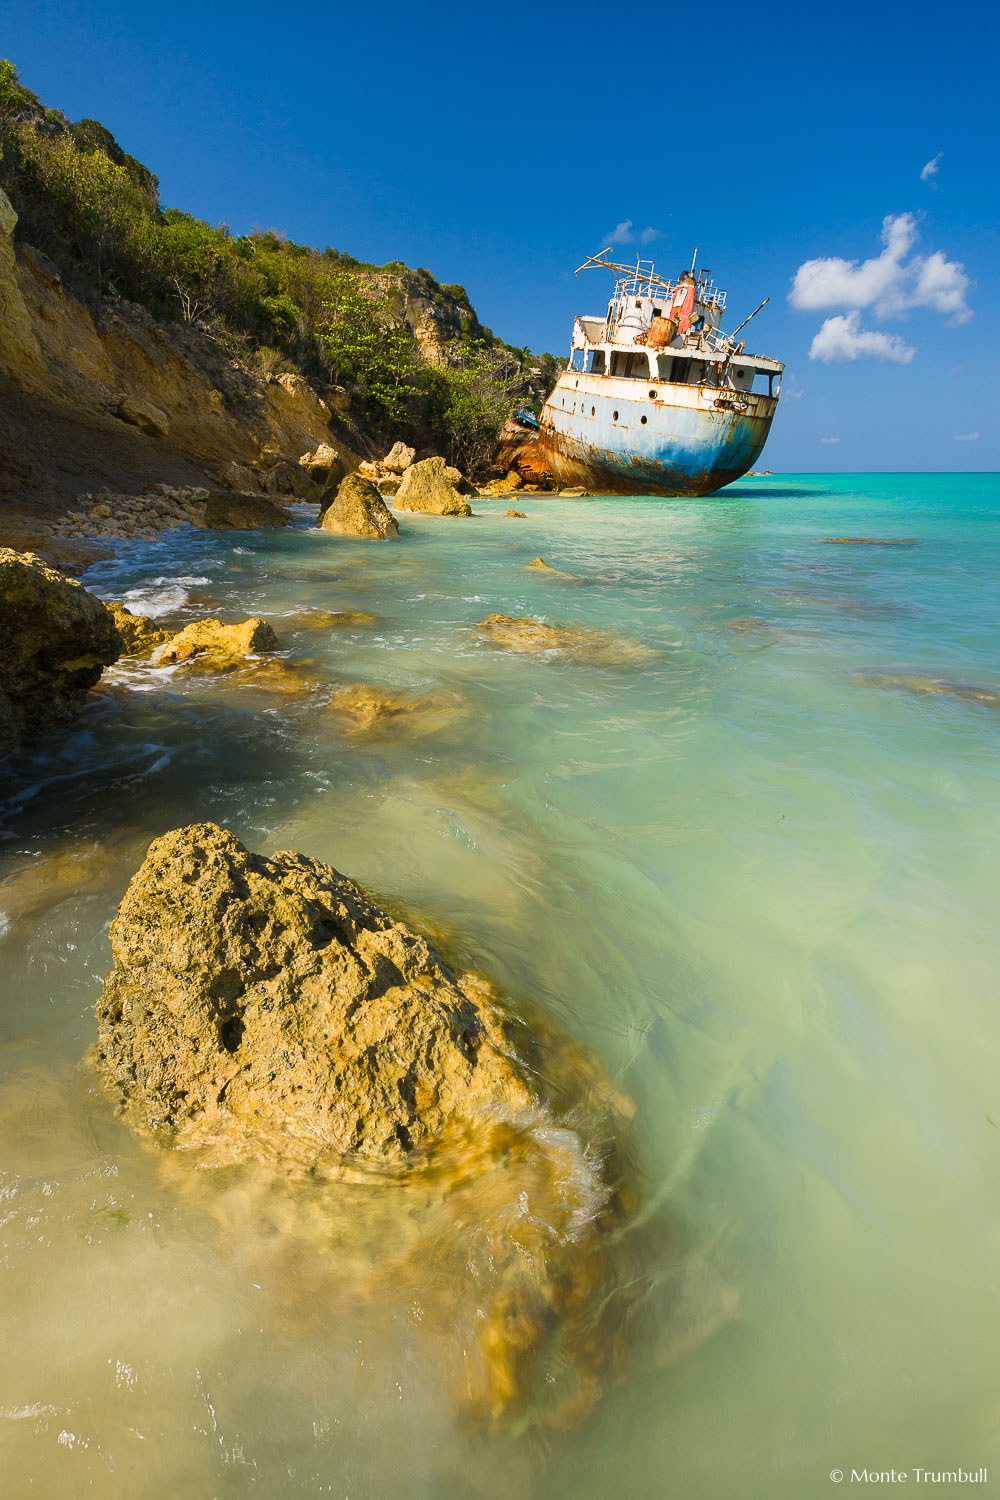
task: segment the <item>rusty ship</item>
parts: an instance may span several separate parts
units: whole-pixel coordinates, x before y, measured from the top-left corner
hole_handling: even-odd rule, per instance
[[[775,359],[748,354],[739,333],[770,299],[766,299],[730,336],[720,330],[727,294],[716,286],[708,269],[696,269],[697,259],[673,281],[657,275],[652,262],[638,260],[633,268],[608,259],[610,246],[577,269],[604,268],[616,274],[616,285],[605,315],[576,317],[569,360],[537,420],[525,414],[507,427],[500,461],[525,479],[552,488],[581,487],[598,493],[697,496],[710,494],[747,473],[761,453],[776,409],[784,365]]]

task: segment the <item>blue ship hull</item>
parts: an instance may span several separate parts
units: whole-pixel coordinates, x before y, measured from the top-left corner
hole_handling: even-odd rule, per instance
[[[561,488],[578,486],[604,493],[657,494],[666,496],[707,495],[739,478],[754,465],[765,445],[777,399],[752,393],[729,401],[716,390],[685,389],[676,405],[670,387],[637,397],[634,383],[595,381],[586,377],[571,385],[563,376],[543,410],[539,437],[526,436],[507,457],[525,479]]]

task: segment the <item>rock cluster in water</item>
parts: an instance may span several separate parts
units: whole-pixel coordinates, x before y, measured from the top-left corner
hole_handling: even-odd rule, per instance
[[[258,857],[217,824],[196,824],[158,838],[129,886],[110,930],[114,963],[98,1005],[100,1064],[134,1122],[151,1130],[177,1131],[221,1117],[278,1148],[288,1139],[318,1158],[330,1153],[397,1161],[440,1140],[456,1126],[500,1110],[509,1115],[532,1105],[532,1092],[513,1059],[494,996],[481,979],[452,976],[423,938],[379,909],[354,883],[323,863],[292,851]]]
[[[70,719],[83,706],[87,691],[97,683],[104,668],[118,660],[124,646],[112,614],[78,582],[66,578],[34,555],[0,547],[0,754],[16,750],[27,737],[56,727]]]

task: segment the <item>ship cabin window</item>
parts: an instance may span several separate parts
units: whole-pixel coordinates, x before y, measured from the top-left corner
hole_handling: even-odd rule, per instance
[[[588,351],[587,365],[587,372],[596,375],[604,375],[606,372],[606,358],[604,349],[601,349]]]
[[[692,362],[690,358],[684,357],[674,357],[672,364],[672,369],[669,378],[672,383],[681,384],[690,383],[692,376]]]
[[[616,352],[612,354],[612,362],[611,375],[648,381],[650,375],[649,364],[649,356],[644,352]]]
[[[583,372],[584,368],[585,352],[583,349],[575,349],[571,350],[570,367],[573,371]]]

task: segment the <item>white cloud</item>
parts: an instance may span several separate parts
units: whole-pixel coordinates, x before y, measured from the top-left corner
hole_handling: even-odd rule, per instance
[[[650,243],[660,237],[662,232],[649,225],[640,231],[635,231],[632,219],[626,219],[618,224],[603,237],[603,244],[618,245],[627,245],[638,243],[645,245]]]
[[[937,187],[932,179],[937,176],[939,168],[939,163],[944,153],[939,151],[935,156],[924,165],[920,173],[920,181],[926,183],[930,182],[932,186]]]
[[[798,310],[815,311],[842,308],[850,310],[872,307],[878,317],[900,316],[916,307],[929,307],[947,316],[955,325],[967,322],[973,314],[964,300],[971,284],[961,263],[949,261],[940,250],[928,256],[912,253],[919,234],[913,214],[887,215],[882,226],[883,249],[880,255],[861,262],[835,257],[818,258],[803,263],[796,272],[788,299]]]
[[[915,355],[915,349],[897,336],[877,331],[867,331],[860,328],[860,311],[853,311],[848,314],[827,318],[813,339],[809,355],[810,359],[828,363],[853,361],[859,358],[872,358],[907,365]]]
[[[840,442],[840,437],[827,436],[820,439],[821,443],[826,444],[836,444]]]
[[[794,372],[786,372],[781,388],[781,400],[786,401],[797,401],[802,399],[806,390],[800,386]]]
[[[953,435],[953,441],[970,442],[977,441],[980,435],[977,431],[972,433]]]

